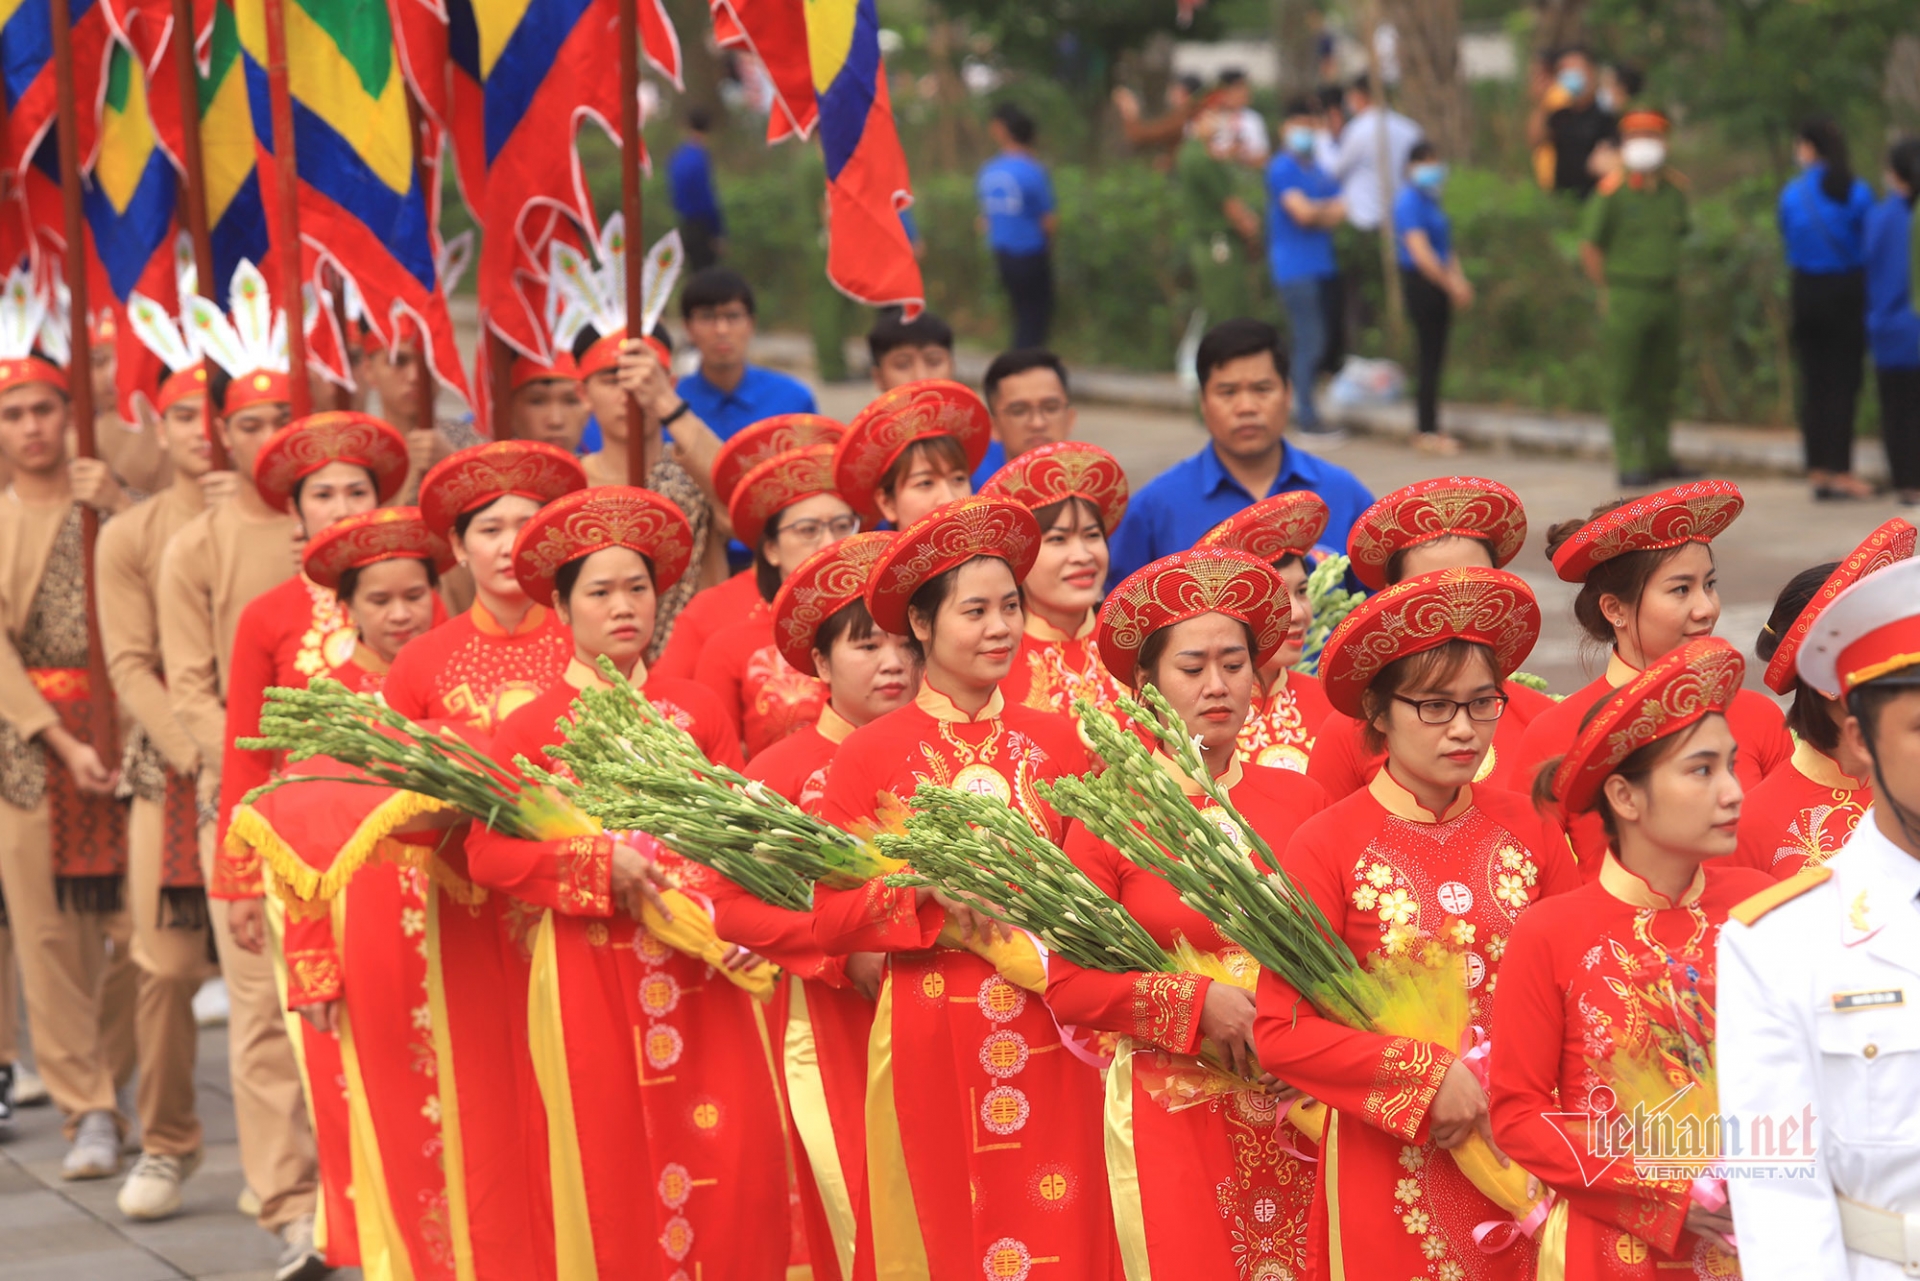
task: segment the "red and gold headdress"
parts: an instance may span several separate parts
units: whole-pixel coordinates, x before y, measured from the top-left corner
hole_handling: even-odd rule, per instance
[[[1115,589],[1099,611],[1096,643],[1108,671],[1123,684],[1132,682],[1141,648],[1155,631],[1204,614],[1217,613],[1246,623],[1254,632],[1256,668],[1270,660],[1284,642],[1290,626],[1284,583],[1268,561],[1241,550],[1224,547],[1200,547],[1163,558],[1135,571]]]
[[[862,599],[875,567],[899,535],[890,531],[857,533],[810,556],[787,576],[773,602],[775,643],[785,660],[802,673],[817,674],[812,655],[819,630],[833,615]]]
[[[727,512],[736,538],[750,548],[758,548],[768,521],[781,510],[810,497],[834,493],[832,468],[833,446],[822,444],[773,456],[748,471],[734,489]]]
[[[1387,664],[1459,639],[1489,647],[1501,679],[1513,672],[1532,650],[1541,629],[1541,613],[1533,593],[1523,580],[1501,569],[1461,568],[1436,571],[1405,580],[1365,600],[1331,634],[1320,657],[1319,676],[1329,701],[1342,714],[1361,717],[1363,693]]]
[[[724,504],[729,502],[742,477],[765,461],[778,455],[818,445],[835,445],[847,429],[836,420],[816,414],[794,413],[777,415],[752,423],[726,441],[716,453],[712,469],[713,490]]]
[[[1826,606],[1801,648],[1797,666],[1802,679],[1821,693],[1838,699],[1867,683],[1898,675],[1906,682],[1920,665],[1920,560],[1909,559],[1862,578]]]
[[[206,389],[205,362],[210,362],[230,376],[219,410],[231,414],[254,404],[291,401],[286,315],[275,307],[264,277],[252,263],[243,259],[236,267],[230,285],[227,310],[192,291],[190,268],[183,274],[179,322],[155,301],[136,291],[129,297],[128,312],[130,327],[142,343],[175,372],[161,388],[155,404],[162,411],[183,396]],[[197,371],[197,379],[182,381]]]
[[[1826,579],[1807,606],[1803,608],[1779,643],[1762,677],[1767,687],[1781,696],[1791,692],[1795,684],[1797,656],[1823,611],[1847,589],[1870,574],[1913,557],[1916,544],[1916,527],[1907,521],[1898,517],[1888,520],[1860,543]]]
[[[1201,537],[1194,547],[1224,548],[1244,552],[1272,566],[1290,556],[1306,557],[1324,532],[1330,515],[1326,502],[1310,491],[1293,491],[1268,497],[1222,521]]]
[[[624,486],[604,486],[572,492],[548,504],[521,530],[514,548],[514,572],[530,599],[543,605],[555,603],[554,578],[562,565],[614,546],[626,547],[650,559],[656,593],[668,592],[686,572],[692,556],[692,530],[680,509],[669,500],[647,489]]]
[[[1123,468],[1110,452],[1087,442],[1064,441],[1037,447],[1006,463],[982,487],[980,493],[1010,498],[1033,510],[1071,498],[1081,498],[1099,511],[1104,532],[1111,533],[1121,521],[1129,501],[1129,488]]]
[[[1558,576],[1564,581],[1583,583],[1598,564],[1629,552],[1676,548],[1689,542],[1710,543],[1739,515],[1745,503],[1739,488],[1730,481],[1710,480],[1689,483],[1643,497],[1588,521],[1555,552],[1551,560]]]
[[[978,467],[985,455],[991,432],[991,419],[981,398],[964,385],[949,380],[929,379],[905,384],[880,395],[852,420],[839,443],[834,463],[838,491],[869,521],[880,518],[872,496],[887,472],[913,442],[944,435],[953,437],[961,446],[970,470]]]
[[[1633,751],[1692,726],[1711,713],[1724,713],[1741,687],[1746,666],[1739,652],[1722,638],[1708,637],[1689,643],[1659,659],[1614,692],[1589,718],[1554,774],[1554,789],[1566,814],[1581,814],[1595,807],[1604,781]]]
[[[873,569],[866,591],[867,608],[878,626],[891,634],[906,635],[909,599],[919,587],[940,574],[982,556],[1006,560],[1017,582],[1025,579],[1037,555],[1041,533],[1030,510],[1005,498],[976,496],[945,505],[903,529]]]
[[[254,462],[254,481],[261,496],[270,507],[289,510],[293,488],[303,478],[335,461],[365,467],[374,477],[379,501],[385,503],[398,493],[410,468],[406,443],[398,429],[375,417],[355,411],[327,411],[307,416],[275,432],[261,448]]]
[[[307,577],[324,588],[335,589],[344,571],[362,568],[383,560],[410,558],[431,562],[443,574],[455,562],[450,545],[427,526],[418,507],[393,507],[357,513],[334,524],[307,544],[302,563]]]
[[[579,382],[582,376],[571,354],[565,351],[555,351],[551,363],[545,363],[520,355],[512,361],[509,371],[509,391],[515,391],[531,383],[543,381],[562,381]]]
[[[42,382],[65,394],[69,389],[66,367],[70,357],[69,337],[66,331],[67,311],[62,302],[65,287],[56,285],[50,298],[48,291],[35,287],[29,269],[20,265],[8,274],[0,291],[0,390]]]
[[[1509,487],[1478,476],[1428,479],[1392,492],[1371,505],[1356,521],[1347,540],[1352,573],[1372,592],[1386,587],[1386,568],[1393,555],[1407,548],[1446,536],[1475,538],[1487,544],[1495,567],[1505,567],[1520,550],[1526,539],[1527,523],[1521,500]]]
[[[429,528],[444,539],[450,537],[457,518],[509,494],[520,495],[542,505],[587,486],[583,466],[574,456],[557,447],[540,442],[498,441],[467,448],[447,457],[427,472],[420,489],[420,508]]]
[[[625,272],[626,240],[623,214],[610,216],[598,234],[585,228],[591,258],[560,238],[552,240],[549,248],[550,328],[555,346],[570,350],[581,331],[591,323],[598,337],[578,359],[578,376],[584,380],[601,371],[617,367],[620,351],[629,333]],[[642,271],[642,313],[637,329],[664,365],[670,366],[670,352],[652,335],[665,309],[686,258],[678,230],[668,232],[648,250]]]

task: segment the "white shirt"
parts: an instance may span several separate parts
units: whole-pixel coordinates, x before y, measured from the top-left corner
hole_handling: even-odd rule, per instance
[[[1353,226],[1365,230],[1377,229],[1383,218],[1382,190],[1378,166],[1381,111],[1371,106],[1347,122],[1340,135],[1335,162],[1330,172],[1340,181],[1347,208],[1347,219]],[[1410,150],[1424,136],[1419,126],[1407,117],[1391,111],[1386,113],[1387,140],[1391,172],[1385,199],[1390,203],[1400,189]]]
[[[1842,1240],[1836,1193],[1889,1212],[1920,1213],[1920,862],[1885,838],[1870,810],[1846,845],[1827,863],[1831,878],[1770,911],[1749,927],[1730,919],[1719,936],[1717,1054],[1721,1115],[1740,1120],[1740,1133],[1750,1134],[1757,1118],[1814,1118],[1812,1178],[1729,1178],[1740,1260],[1747,1281],[1902,1277],[1901,1265],[1848,1250]]]

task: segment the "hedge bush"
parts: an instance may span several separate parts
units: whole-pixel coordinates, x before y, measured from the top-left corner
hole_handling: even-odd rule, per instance
[[[1601,411],[1605,397],[1596,309],[1578,263],[1578,204],[1493,172],[1456,168],[1445,195],[1459,252],[1479,295],[1475,308],[1456,319],[1447,376],[1448,398],[1561,410]],[[1169,369],[1193,303],[1184,268],[1187,227],[1171,177],[1140,163],[1097,168],[1062,166],[1053,171],[1062,227],[1055,250],[1059,296],[1054,345],[1070,360],[1146,370]],[[1792,420],[1787,374],[1787,281],[1773,220],[1771,187],[1754,183],[1693,200],[1694,231],[1682,283],[1687,327],[1678,412],[1682,417],[1748,423],[1784,423]],[[729,261],[756,284],[763,325],[803,330],[825,284],[821,275],[819,159],[813,149],[781,148],[745,174],[726,166],[718,182],[729,228]],[[923,267],[930,303],[965,339],[989,346],[1004,342],[1009,324],[992,263],[977,233],[970,174],[921,173],[914,215],[925,245]],[[664,183],[656,176],[645,188],[649,240],[672,225]],[[618,208],[617,175],[605,164],[592,165],[602,208]],[[1358,345],[1363,354],[1391,354],[1377,326]],[[1263,303],[1274,320],[1283,318],[1270,286]],[[1258,200],[1258,175],[1245,175],[1248,197]],[[1265,265],[1248,263],[1264,285]]]

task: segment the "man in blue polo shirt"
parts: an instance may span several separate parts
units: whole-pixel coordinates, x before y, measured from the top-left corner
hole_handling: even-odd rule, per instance
[[[994,257],[1013,312],[1012,349],[1045,347],[1054,308],[1054,287],[1050,249],[1058,218],[1048,170],[1032,154],[1036,128],[1033,120],[1017,106],[1004,102],[994,111],[988,129],[1000,152],[981,167],[976,180],[979,221]]]
[[[1329,521],[1321,542],[1327,550],[1343,553],[1353,521],[1374,501],[1370,492],[1353,473],[1284,443],[1290,397],[1287,360],[1277,328],[1260,320],[1239,318],[1216,325],[1204,336],[1195,358],[1200,387],[1200,411],[1211,440],[1206,447],[1149,482],[1134,497],[1111,542],[1111,584],[1151,561],[1189,548],[1213,526],[1262,498],[1303,489],[1318,494],[1329,506]]]
[[[668,161],[667,172],[671,199],[686,254],[687,268],[697,272],[715,264],[722,252],[725,227],[713,181],[712,164],[707,139],[711,122],[706,110],[695,107],[688,112],[686,120],[687,136]]]
[[[1266,185],[1269,197],[1268,236],[1270,272],[1285,305],[1292,336],[1293,403],[1296,420],[1306,434],[1326,434],[1313,396],[1315,379],[1327,349],[1337,268],[1332,232],[1345,218],[1346,206],[1337,181],[1318,166],[1313,158],[1319,114],[1316,100],[1300,96],[1289,105],[1282,132],[1283,147],[1266,168]]]
[[[700,368],[677,383],[678,395],[723,441],[762,419],[785,413],[817,411],[814,395],[802,382],[785,374],[747,364],[748,349],[755,331],[755,301],[750,286],[738,273],[721,266],[694,273],[682,289],[680,304],[689,339],[700,355]]]

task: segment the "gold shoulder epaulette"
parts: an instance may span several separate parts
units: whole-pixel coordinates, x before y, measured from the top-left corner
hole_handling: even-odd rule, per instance
[[[1752,926],[1771,911],[1831,879],[1832,873],[1828,867],[1822,866],[1807,869],[1752,896],[1734,907],[1730,913],[1731,918],[1747,926]]]

